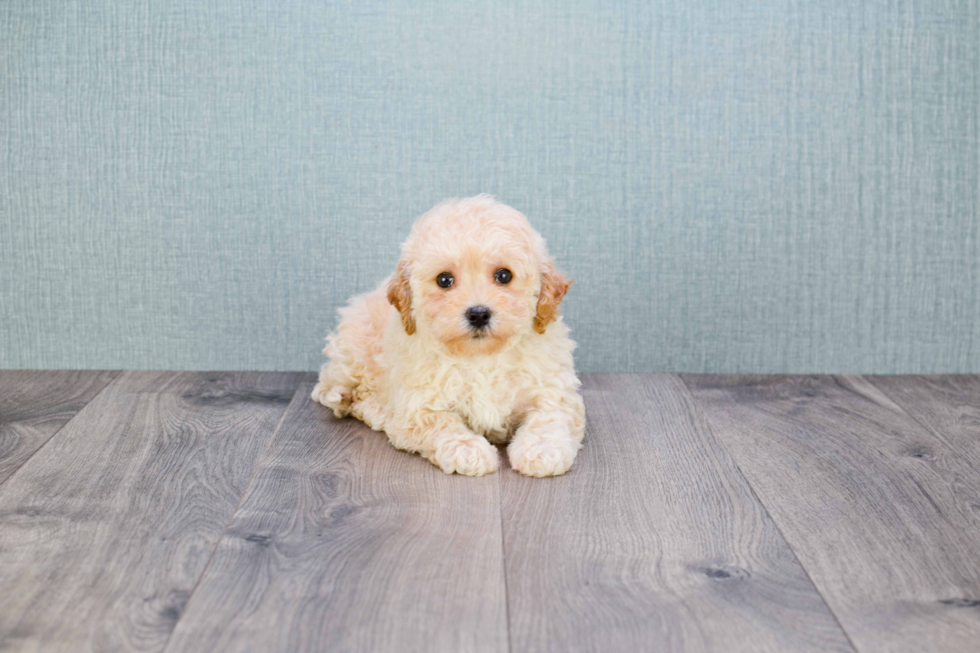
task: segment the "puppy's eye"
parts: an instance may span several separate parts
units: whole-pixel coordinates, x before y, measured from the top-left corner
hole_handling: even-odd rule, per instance
[[[495,273],[494,278],[496,282],[505,285],[509,283],[512,279],[512,272],[505,268],[499,268]]]
[[[436,278],[436,282],[439,287],[446,289],[450,288],[454,284],[454,279],[453,275],[447,272],[441,272]]]

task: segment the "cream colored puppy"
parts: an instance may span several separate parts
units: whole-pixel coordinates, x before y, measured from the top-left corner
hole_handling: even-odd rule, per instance
[[[565,473],[571,466],[584,436],[584,407],[572,359],[573,342],[558,310],[569,283],[555,268],[542,239],[522,214],[484,194],[473,198],[445,201],[427,212],[415,224],[403,247],[396,272],[372,292],[354,298],[340,312],[341,323],[323,351],[330,359],[323,367],[311,397],[341,417],[351,414],[374,429],[385,432],[395,447],[420,454],[446,472],[475,476],[494,472],[499,464],[495,443],[511,440],[507,450],[512,467],[523,474],[540,477]]]

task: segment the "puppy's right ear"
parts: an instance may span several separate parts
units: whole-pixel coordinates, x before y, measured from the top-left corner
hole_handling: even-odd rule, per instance
[[[387,291],[387,300],[399,311],[405,332],[409,335],[415,334],[416,324],[412,312],[412,296],[409,281],[409,273],[408,266],[404,261],[400,261],[395,274],[390,280]]]

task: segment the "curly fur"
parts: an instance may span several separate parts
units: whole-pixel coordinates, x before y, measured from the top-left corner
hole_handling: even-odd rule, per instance
[[[340,312],[340,327],[328,337],[324,352],[329,358],[312,393],[313,399],[332,409],[337,417],[352,415],[385,434],[396,448],[419,453],[447,473],[480,475],[496,471],[499,457],[493,443],[511,441],[507,449],[511,467],[527,476],[561,475],[570,468],[583,439],[585,415],[571,353],[575,346],[558,310],[570,283],[555,267],[542,239],[522,214],[484,194],[473,198],[445,201],[418,219],[403,247],[396,272],[372,292],[354,297]],[[465,311],[475,305],[488,306],[492,315],[488,328],[478,332],[466,320]],[[513,271],[513,280],[507,284],[496,283],[493,273],[501,267]],[[441,272],[450,272],[456,280],[450,289],[439,288],[435,280]]]

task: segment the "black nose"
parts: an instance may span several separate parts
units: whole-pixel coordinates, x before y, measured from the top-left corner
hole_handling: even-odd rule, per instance
[[[490,309],[485,306],[479,305],[468,308],[465,313],[466,318],[472,327],[477,328],[483,328],[489,323],[491,315]]]

